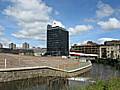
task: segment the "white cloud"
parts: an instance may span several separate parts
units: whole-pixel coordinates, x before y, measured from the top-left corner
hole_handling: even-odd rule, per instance
[[[10,40],[6,37],[5,38],[4,32],[5,28],[1,25],[0,26],[0,43],[1,43],[5,46],[3,47],[8,47],[8,44],[12,41]]]
[[[7,7],[4,11],[4,14],[14,18],[18,23],[17,23],[21,30],[18,31],[12,34],[14,36],[18,38],[27,39],[45,40],[46,35],[45,32],[46,34],[46,29],[47,25],[50,21],[50,13],[52,12],[52,8],[47,6],[42,0],[9,0],[12,4],[12,5]]]
[[[54,20],[52,24],[52,27],[56,27],[57,26],[65,28],[65,27],[62,23],[62,22],[55,20]]]
[[[86,40],[76,44],[79,45],[86,45],[88,41],[90,41],[100,44],[104,44],[105,40],[106,41],[118,40],[120,39],[110,38],[100,38],[95,41],[93,40]]]
[[[99,20],[96,18],[86,18],[82,21],[87,22],[97,22]]]
[[[115,18],[111,18],[107,21],[102,21],[98,22],[98,25],[102,26],[100,27],[107,30],[116,29],[120,29],[120,21]]]
[[[101,1],[99,1],[97,5],[98,10],[96,12],[97,17],[99,18],[111,16],[115,11],[109,4],[106,4]]]
[[[96,14],[95,12],[95,17],[93,18],[86,18],[82,20],[85,22],[97,22],[104,18],[104,17],[108,17],[107,18],[111,16],[113,16],[119,18],[120,14],[120,8],[114,8],[110,5],[101,1],[98,1],[97,5]]]
[[[77,25],[73,28],[70,28],[68,29],[70,33],[70,35],[76,35],[81,33],[82,32],[88,31],[93,29],[93,26],[89,25]]]
[[[4,27],[0,25],[0,36],[2,36],[4,31]]]
[[[110,41],[114,40],[118,40],[120,39],[110,38],[101,38],[96,41],[100,44],[104,44],[105,41]]]
[[[92,41],[90,40],[86,40],[84,41],[83,41],[79,43],[76,44],[78,45],[86,45],[88,41]]]
[[[11,40],[5,37],[0,37],[0,43],[2,43],[4,47],[8,47],[8,46],[11,42]]]

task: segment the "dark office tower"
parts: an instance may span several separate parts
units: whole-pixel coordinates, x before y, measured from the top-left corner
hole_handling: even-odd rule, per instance
[[[64,28],[57,26],[51,27],[53,26],[49,25],[47,27],[47,54],[53,56],[68,56],[69,54],[69,32],[64,29]]]

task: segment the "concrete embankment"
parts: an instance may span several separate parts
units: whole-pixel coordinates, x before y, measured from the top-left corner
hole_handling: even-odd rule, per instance
[[[44,77],[51,76],[66,77],[70,77],[82,74],[82,73],[86,72],[91,69],[92,64],[89,62],[87,62],[87,64],[81,67],[75,68],[70,70],[64,69],[55,68],[47,66],[43,66],[29,67],[12,68],[2,69],[0,69],[0,82],[4,82],[16,80],[31,78],[40,77],[40,76]]]

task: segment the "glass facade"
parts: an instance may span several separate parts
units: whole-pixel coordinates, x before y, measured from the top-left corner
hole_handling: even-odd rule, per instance
[[[69,55],[69,32],[67,31],[63,28],[57,26],[55,27],[50,26],[52,25],[48,25],[47,30],[47,54],[53,56],[64,56],[65,54],[65,56]]]

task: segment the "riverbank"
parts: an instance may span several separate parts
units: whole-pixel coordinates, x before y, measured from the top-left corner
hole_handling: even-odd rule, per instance
[[[40,76],[45,77],[53,76],[56,77],[71,77],[79,75],[86,72],[90,70],[92,65],[91,62],[87,61],[89,62],[80,62],[77,60],[70,59],[58,57],[39,57],[27,56],[23,56],[8,54],[0,54],[0,82],[5,82],[9,81],[25,79],[29,78],[42,77]],[[5,67],[4,64],[4,58],[5,60]]]
[[[91,62],[94,63],[101,64],[108,65],[112,66],[119,70],[120,70],[120,59],[101,59],[99,58]]]
[[[77,87],[70,88],[70,90],[120,90],[120,78],[111,78],[110,80],[104,81],[102,80],[96,81],[96,83],[91,84],[87,86],[83,87],[82,88],[77,86]]]
[[[119,79],[120,75],[120,71],[117,70],[112,67],[112,66],[100,64],[93,63],[91,69],[87,72],[79,76],[73,77],[74,78],[78,77],[80,81],[75,81],[76,79],[71,81],[67,78],[55,77],[44,77],[30,78],[22,80],[21,78],[21,80],[17,80],[13,81],[0,83],[0,90],[70,90],[69,87],[72,90],[75,90],[77,88],[78,88],[77,90],[81,90],[83,89],[78,89],[81,87],[81,88],[86,86],[87,85],[93,85],[88,82],[94,82],[100,80],[110,80],[110,78],[114,77],[118,77]],[[75,89],[73,89],[72,88],[74,87]],[[86,80],[88,81],[83,81]],[[98,90],[97,88],[96,90]]]

